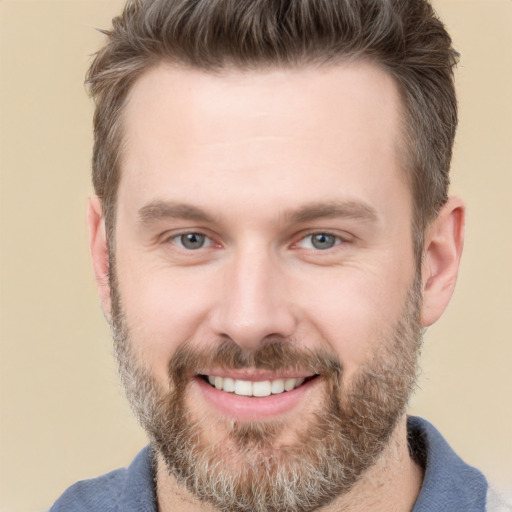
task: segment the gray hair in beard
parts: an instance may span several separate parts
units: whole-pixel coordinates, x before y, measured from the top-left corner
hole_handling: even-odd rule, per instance
[[[391,333],[383,334],[377,349],[351,382],[343,382],[343,366],[336,356],[324,351],[303,350],[294,340],[279,338],[266,339],[259,349],[253,352],[246,352],[229,339],[222,339],[209,350],[185,343],[177,350],[169,364],[169,392],[160,392],[149,369],[138,359],[127,321],[124,317],[115,279],[111,282],[112,306],[112,328],[121,379],[131,406],[150,439],[153,449],[162,456],[171,475],[201,501],[209,503],[224,512],[307,512],[326,505],[349,491],[387,446],[398,422],[403,415],[416,381],[417,363],[422,336],[419,318],[421,302],[420,280],[418,275],[408,294],[402,315]],[[303,370],[316,373],[325,381],[325,395],[315,412],[298,425],[289,425],[278,421],[241,423],[232,420],[227,437],[215,443],[207,443],[204,438],[211,427],[209,418],[195,418],[186,405],[188,381],[184,376],[198,368],[215,367],[228,368],[256,368],[278,370]],[[297,441],[292,444],[279,444],[281,431],[291,429]]]

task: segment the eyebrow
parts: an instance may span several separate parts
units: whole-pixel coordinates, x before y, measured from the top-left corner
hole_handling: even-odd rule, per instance
[[[284,213],[285,220],[291,224],[298,224],[312,221],[324,218],[347,218],[371,222],[376,222],[378,217],[374,208],[365,203],[357,201],[347,201],[345,202],[331,201],[329,202],[321,202],[309,204],[294,210]]]
[[[183,219],[201,222],[213,222],[213,218],[202,210],[189,204],[163,201],[157,201],[153,201],[144,206],[139,210],[138,215],[140,224],[144,226],[163,219]]]
[[[286,223],[293,224],[299,224],[325,218],[347,218],[372,222],[376,222],[377,216],[375,209],[365,203],[357,201],[349,201],[343,202],[331,201],[329,202],[319,202],[308,204],[297,209],[284,212],[283,217]],[[145,226],[163,219],[183,219],[192,221],[214,223],[214,218],[202,210],[190,204],[156,200],[149,203],[139,210],[138,215],[140,224]]]

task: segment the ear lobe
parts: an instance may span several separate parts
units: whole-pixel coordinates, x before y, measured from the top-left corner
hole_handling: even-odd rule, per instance
[[[427,327],[439,319],[445,310],[452,296],[456,282],[464,242],[465,226],[465,206],[459,198],[450,198],[444,206],[438,216],[426,231],[425,238],[424,256],[422,266],[423,301],[421,316],[421,323],[423,327]]]
[[[97,288],[103,311],[108,320],[110,320],[111,303],[110,298],[109,271],[109,261],[107,240],[101,200],[95,195],[89,198],[87,210],[87,221],[89,236],[89,245],[93,266]]]

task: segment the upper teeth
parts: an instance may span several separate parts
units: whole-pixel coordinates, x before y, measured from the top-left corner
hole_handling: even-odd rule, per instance
[[[274,394],[279,394],[285,391],[290,391],[301,385],[304,381],[304,378],[295,378],[260,381],[253,381],[241,380],[216,376],[208,376],[208,380],[213,387],[214,385],[217,389],[243,396],[265,397]]]

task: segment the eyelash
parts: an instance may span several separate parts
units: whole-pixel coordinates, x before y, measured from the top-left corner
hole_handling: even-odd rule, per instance
[[[293,244],[293,247],[297,247],[306,240],[311,239],[310,243],[311,247],[304,247],[304,249],[319,252],[323,252],[348,242],[346,239],[337,234],[327,231],[313,231],[302,236],[298,241]],[[200,231],[187,231],[172,236],[166,239],[167,242],[170,242],[176,245],[183,250],[192,252],[196,250],[203,249],[216,245],[220,248],[220,244],[216,244],[212,238],[206,234]],[[195,235],[200,237],[204,237],[206,244],[196,248],[185,247],[181,238],[188,235]],[[318,236],[321,235],[334,238],[334,243],[331,247],[323,248],[314,247],[314,243],[312,241],[314,236]]]
[[[339,246],[349,242],[347,238],[343,237],[336,233],[326,230],[321,230],[319,231],[313,231],[306,234],[299,239],[299,241],[293,244],[293,248],[300,246],[300,244],[309,239],[310,247],[303,247],[303,249],[320,253],[324,252],[326,253],[331,250],[335,250]],[[318,236],[321,235],[334,238],[334,244],[330,247],[322,248],[314,247],[313,240],[312,242],[314,236]]]
[[[204,233],[197,231],[186,231],[169,237],[166,241],[172,243],[176,245],[182,249],[187,251],[191,251],[202,249],[216,245],[212,238]],[[203,237],[207,245],[202,245],[195,249],[188,248],[183,245],[181,238],[188,235],[193,235]]]

